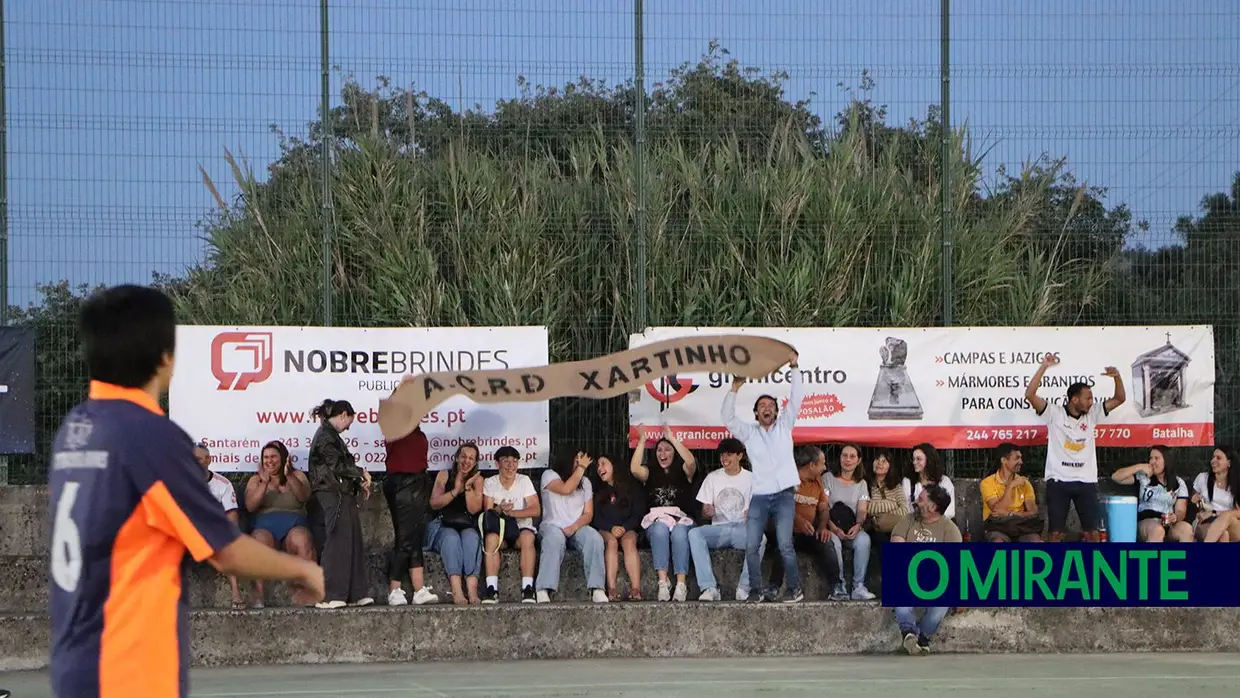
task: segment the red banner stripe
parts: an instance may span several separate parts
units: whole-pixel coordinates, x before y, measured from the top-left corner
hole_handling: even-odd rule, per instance
[[[1046,426],[976,426],[922,426],[810,427],[794,428],[794,440],[798,443],[854,442],[865,445],[898,448],[909,448],[926,441],[937,448],[956,449],[992,448],[1005,441],[1020,445],[1046,445]],[[1097,427],[1097,445],[1104,447],[1145,447],[1157,444],[1173,447],[1196,446],[1210,446],[1214,444],[1214,425],[1210,423],[1137,424],[1102,424]],[[693,426],[673,424],[672,431],[687,447],[697,449],[715,448],[720,440],[730,435],[726,427],[710,425]],[[629,429],[629,446],[636,445],[637,434],[636,429]]]

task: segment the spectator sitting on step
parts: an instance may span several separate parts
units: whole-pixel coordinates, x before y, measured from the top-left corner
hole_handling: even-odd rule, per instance
[[[614,461],[606,456],[599,456],[594,474],[594,516],[591,525],[599,531],[604,541],[605,572],[608,596],[611,601],[620,601],[617,582],[620,552],[623,552],[624,564],[630,587],[628,601],[642,601],[640,569],[640,559],[637,548],[638,534],[642,519],[647,512],[643,493],[630,472],[622,468],[616,468]]]
[[[910,515],[892,531],[891,543],[911,542],[918,543],[962,543],[961,534],[955,523],[942,514],[952,505],[950,494],[943,488],[929,483],[918,495],[916,513]],[[902,637],[903,648],[910,655],[929,653],[931,640],[949,611],[949,607],[933,607],[921,608],[923,614],[919,622],[916,616],[916,607],[898,607],[894,611]]]
[[[202,466],[205,472],[209,491],[222,507],[227,518],[235,524],[239,524],[238,502],[235,489],[230,481],[222,476],[211,471],[210,466],[212,459],[209,449],[204,440],[196,445],[193,450],[193,454],[198,463]],[[231,590],[233,610],[244,610],[246,605],[240,594],[237,577],[231,574],[228,578]],[[263,608],[262,602],[261,581],[256,583],[257,593],[257,599],[254,604],[254,608]]]
[[[1155,446],[1150,449],[1148,462],[1121,468],[1112,475],[1112,480],[1119,484],[1130,485],[1135,482],[1138,486],[1138,540],[1142,542],[1189,542],[1193,540],[1193,532],[1191,526],[1186,520],[1189,495],[1187,487],[1183,480],[1175,475],[1169,459],[1170,450],[1164,446]]]
[[[888,451],[881,450],[873,457],[869,479],[870,499],[867,506],[867,520],[876,532],[889,535],[894,528],[907,517],[909,507],[907,496],[902,485],[902,479],[898,469],[892,466],[893,461]]]
[[[501,561],[500,550],[506,546],[515,546],[520,552],[522,603],[535,603],[534,577],[536,562],[536,535],[533,520],[542,514],[538,493],[529,477],[519,472],[520,453],[512,446],[504,446],[494,451],[499,473],[485,480],[483,490],[484,504],[479,523],[483,536],[483,550],[486,575],[486,587],[481,598],[484,604],[495,604],[499,602],[499,586],[498,575]]]
[[[905,479],[903,485],[909,513],[915,512],[917,507],[916,503],[922,490],[930,484],[937,484],[947,492],[951,501],[946,512],[942,513],[946,518],[954,520],[955,510],[955,495],[954,486],[950,478],[943,473],[942,459],[936,448],[926,442],[914,447],[912,455],[913,477]]]
[[[483,507],[483,478],[477,467],[479,452],[477,445],[471,441],[457,446],[451,469],[437,473],[432,489],[430,505],[436,516],[429,528],[437,528],[430,547],[439,553],[449,582],[454,603],[460,605],[481,603],[478,586],[481,563],[481,546],[477,518]]]
[[[651,467],[644,464],[646,444],[653,434],[647,427],[638,427],[638,441],[630,463],[630,469],[635,478],[644,485],[645,497],[651,508],[642,521],[651,549],[658,580],[658,601],[685,601],[688,593],[686,581],[690,560],[688,533],[694,524],[692,512],[696,510],[692,485],[696,471],[696,461],[692,453],[675,437],[670,427],[665,427],[663,437],[658,440],[655,449],[655,462]],[[676,582],[674,594],[668,574],[669,563],[673,566]]]
[[[1231,446],[1218,446],[1213,450],[1209,471],[1201,473],[1194,480],[1191,501],[1199,507],[1194,524],[1196,539],[1204,541],[1219,515],[1236,509],[1236,493],[1240,493],[1240,467],[1231,468],[1236,453]],[[1216,542],[1240,541],[1240,519],[1228,513],[1225,523],[1220,525]]]
[[[1042,542],[1043,521],[1036,504],[1036,496],[1033,486],[1021,473],[1023,462],[1022,452],[1012,443],[1003,443],[996,450],[998,465],[995,472],[981,481],[980,490],[983,502],[983,529],[987,542]]]
[[[723,549],[747,550],[748,536],[746,518],[752,494],[752,473],[742,467],[745,451],[744,445],[737,439],[729,437],[720,441],[716,451],[722,467],[709,473],[702,483],[696,499],[702,506],[703,516],[710,519],[710,525],[696,527],[688,532],[688,540],[700,593],[699,601],[717,601],[722,598],[712,568],[711,551]],[[748,600],[750,593],[747,560],[742,569],[735,596],[738,601]]]
[[[543,519],[539,526],[541,547],[536,584],[536,603],[549,603],[552,595],[558,590],[563,557],[566,547],[571,546],[581,552],[587,585],[594,603],[605,603],[610,600],[604,588],[605,584],[604,542],[598,531],[590,525],[594,516],[593,487],[586,473],[594,460],[581,451],[573,459],[561,458],[543,473],[540,483],[543,495]]]
[[[848,599],[841,575],[840,563],[832,541],[834,537],[830,530],[830,499],[822,483],[822,478],[827,469],[826,457],[821,449],[813,446],[797,446],[794,450],[794,458],[798,467],[800,481],[794,492],[795,510],[793,543],[796,550],[808,552],[820,575],[831,590],[828,600],[843,601]],[[784,563],[781,555],[776,555],[773,560],[771,588],[778,589],[784,581]]]
[[[257,540],[274,549],[281,550],[308,560],[314,560],[315,554],[306,508],[311,491],[307,476],[293,467],[287,448],[281,441],[271,441],[260,450],[260,461],[257,473],[248,479],[245,491],[246,510],[254,516],[251,535]],[[254,608],[262,608],[264,593],[261,581],[256,581]]]
[[[868,513],[869,490],[859,448],[856,444],[846,444],[841,448],[838,461],[825,476],[823,485],[828,494],[830,506],[828,526],[832,536],[830,540],[842,565],[844,547],[852,548],[853,588],[851,598],[855,600],[873,600],[876,596],[867,589],[866,582],[871,550],[871,539],[864,527]],[[833,596],[837,597],[846,591],[842,580],[834,589]]]

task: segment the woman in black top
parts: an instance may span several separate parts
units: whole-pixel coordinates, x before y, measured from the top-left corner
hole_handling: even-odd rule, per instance
[[[640,560],[637,550],[637,531],[646,512],[644,497],[641,489],[626,470],[616,468],[611,458],[601,455],[598,459],[594,487],[594,514],[592,525],[601,533],[605,546],[605,566],[607,590],[610,601],[618,601],[620,597],[617,587],[617,578],[619,562],[619,550],[623,550],[626,575],[630,586],[628,600],[637,601],[642,600],[640,580]]]
[[[644,522],[659,580],[658,601],[684,601],[687,597],[686,579],[690,560],[688,532],[692,527],[697,508],[692,485],[696,471],[696,461],[691,452],[677,440],[669,427],[665,427],[663,437],[656,442],[654,463],[650,466],[645,465],[645,445],[653,433],[644,427],[639,427],[639,440],[631,461],[630,469],[635,478],[643,484],[647,503],[651,509],[650,514]],[[669,557],[676,575],[676,586],[673,594],[668,575]]]
[[[352,425],[356,413],[349,402],[327,400],[313,409],[312,416],[321,422],[311,442],[308,459],[316,525],[322,544],[320,559],[325,579],[325,596],[318,608],[340,608],[349,604],[364,606],[375,602],[368,593],[363,544],[359,512],[359,497],[368,498],[371,490],[371,475],[355,464],[355,459],[340,435]]]

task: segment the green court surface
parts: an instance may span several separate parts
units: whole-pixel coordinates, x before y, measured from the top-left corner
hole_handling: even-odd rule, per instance
[[[1169,695],[1226,695],[1240,684],[1240,655],[1179,653],[1127,655],[1013,655],[843,656],[792,658],[627,660],[566,660],[480,663],[322,665],[204,669],[194,671],[192,693],[196,698],[242,698],[312,696],[440,697],[477,696],[705,696],[719,698],[761,695],[784,696],[819,696],[823,694],[952,696],[957,698],[1002,696],[1164,698]],[[11,689],[13,698],[33,698],[51,695],[46,672],[11,672],[0,678],[0,688]]]

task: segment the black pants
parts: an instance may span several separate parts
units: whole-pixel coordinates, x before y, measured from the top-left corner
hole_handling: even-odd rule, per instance
[[[390,580],[400,580],[409,570],[424,568],[423,549],[429,505],[430,486],[433,482],[430,475],[425,473],[391,473],[384,477],[383,492],[389,508],[394,528],[394,542],[390,565],[389,576]]]
[[[1075,507],[1081,526],[1082,532],[1095,532],[1099,530],[1100,508],[1098,497],[1098,487],[1096,483],[1047,480],[1046,485],[1048,531],[1052,533],[1062,533],[1065,529],[1070,507]]]
[[[794,549],[800,552],[807,552],[811,554],[813,562],[829,586],[833,588],[842,582],[840,563],[836,556],[834,546],[829,542],[823,543],[815,536],[794,532],[793,537]],[[772,568],[771,587],[777,589],[781,586],[784,580],[784,565],[781,555],[775,555]]]
[[[320,563],[324,571],[325,585],[325,601],[342,601],[353,603],[369,595],[359,511],[359,501],[357,495],[326,491],[316,491],[313,496],[315,512],[319,520],[315,525],[321,532],[323,542]]]

